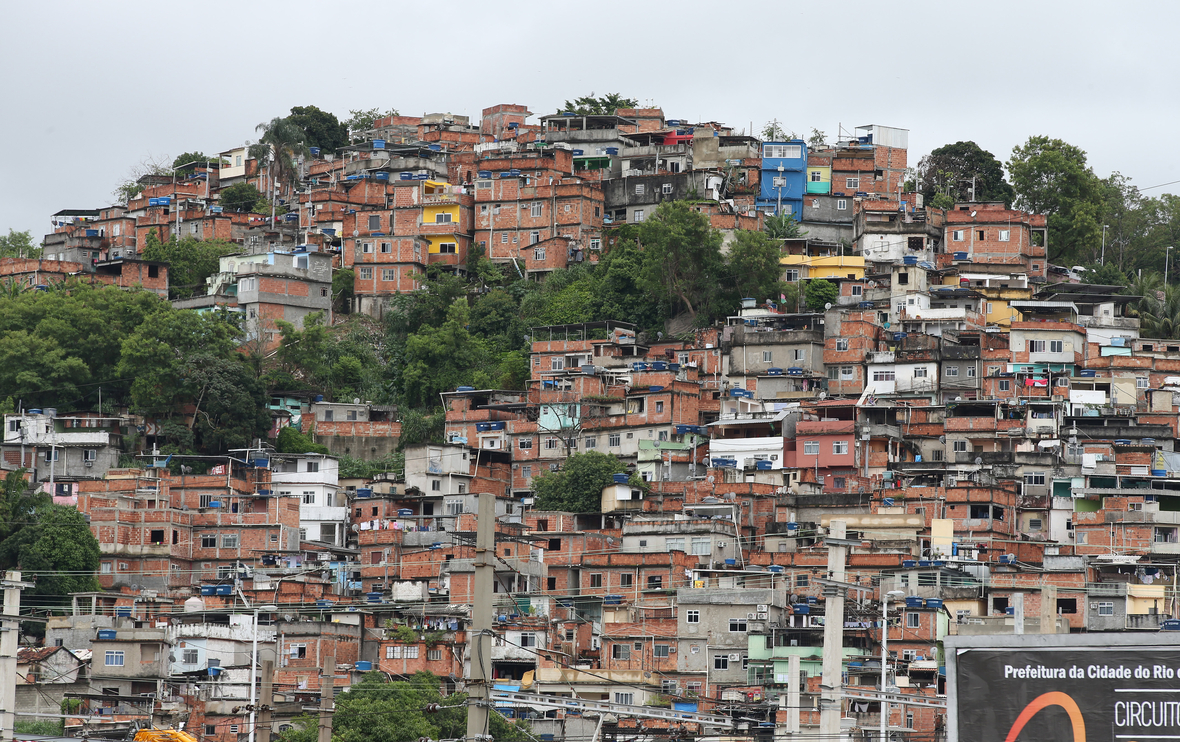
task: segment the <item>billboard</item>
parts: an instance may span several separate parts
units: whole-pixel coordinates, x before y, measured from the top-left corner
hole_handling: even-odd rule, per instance
[[[951,722],[960,742],[1135,742],[1166,739],[1180,740],[1180,644],[1161,644],[1157,635],[1153,646],[1138,642],[1101,645],[1093,641],[1052,646],[1053,641],[1030,641],[1023,646],[954,648]],[[1102,635],[1088,635],[1087,639],[1099,639]]]

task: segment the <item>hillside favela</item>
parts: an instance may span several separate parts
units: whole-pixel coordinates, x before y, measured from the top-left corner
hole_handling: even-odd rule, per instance
[[[111,181],[110,199],[35,216],[46,230],[0,236],[0,557],[4,617],[0,640],[0,730],[5,740],[97,739],[145,742],[676,742],[682,740],[967,742],[993,712],[962,705],[1015,684],[1074,677],[1151,685],[1180,667],[1121,659],[1053,663],[1067,649],[1176,645],[1180,633],[1180,279],[1170,252],[1180,235],[1180,203],[1093,168],[1081,147],[1034,132],[1009,152],[991,153],[969,140],[911,153],[911,120],[793,131],[779,121],[726,123],[724,109],[691,114],[593,92],[546,114],[506,102],[470,115],[292,107],[209,153],[178,140],[171,155],[88,176]],[[1127,740],[1180,727],[1157,698],[1105,692],[1090,705],[1064,685],[1021,712],[1007,739],[1049,740],[1103,704]],[[983,647],[1038,648],[983,662]]]

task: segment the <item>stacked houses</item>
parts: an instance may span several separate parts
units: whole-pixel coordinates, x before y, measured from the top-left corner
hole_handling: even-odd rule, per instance
[[[286,282],[252,304],[265,317],[301,317],[311,305],[298,285],[329,286],[331,269],[355,270],[356,311],[378,316],[432,264],[462,273],[473,251],[535,279],[600,254],[618,224],[641,222],[660,202],[696,193],[717,229],[758,228],[767,214],[791,213],[808,233],[784,242],[781,262],[787,282],[827,279],[839,287],[836,301],[814,313],[753,297],[722,324],[672,337],[650,337],[622,319],[532,329],[529,383],[519,390],[459,388],[446,393],[444,442],[405,447],[405,476],[341,479],[334,456],[234,452],[202,474],[171,474],[162,458],[138,469],[115,469],[120,432],[136,421],[43,410],[5,416],[4,467],[30,466],[56,497],[86,513],[102,548],[101,593],[77,595],[70,615],[49,618],[44,647],[24,650],[18,708],[45,705],[46,694],[82,699],[87,731],[182,721],[202,739],[235,742],[245,734],[254,637],[272,672],[276,733],[318,695],[324,658],[333,656],[344,688],[371,670],[402,678],[427,669],[456,689],[468,678],[478,495],[495,495],[494,678],[498,689],[632,706],[670,706],[742,718],[737,737],[784,736],[793,664],[798,660],[803,734],[818,733],[823,656],[839,653],[844,688],[867,691],[840,706],[850,738],[872,738],[884,710],[870,692],[880,688],[883,639],[892,685],[917,701],[884,705],[893,739],[939,739],[945,723],[943,639],[946,635],[1170,630],[1179,625],[1180,453],[1175,450],[1180,398],[1180,341],[1144,339],[1118,287],[1083,284],[1048,260],[1045,216],[976,201],[938,210],[903,188],[908,132],[871,125],[829,147],[759,141],[719,124],[667,120],[659,109],[621,110],[614,116],[533,115],[520,105],[488,108],[478,126],[457,115],[379,119],[363,142],[305,161],[302,191],[287,193],[295,220],[216,212],[218,184],[266,177],[232,150],[194,181],[152,183],[126,208],[58,215],[61,249],[41,262],[49,270],[98,275],[110,265],[133,266],[145,233],[226,234],[244,247],[211,281],[209,303],[244,304],[252,281]],[[338,456],[383,457],[398,445],[397,408],[285,396],[272,400],[278,426],[295,423]],[[604,486],[595,512],[539,511],[533,480],[588,450],[615,455],[628,470]],[[592,732],[583,715],[516,704],[500,710],[558,738]],[[622,712],[603,733],[635,734],[639,721]],[[844,580],[832,583],[828,555],[846,549]],[[823,645],[828,622],[843,622],[842,646]],[[0,271],[23,279],[29,267],[0,261]],[[826,615],[836,594],[848,598],[842,614]],[[846,538],[828,543],[835,522]]]

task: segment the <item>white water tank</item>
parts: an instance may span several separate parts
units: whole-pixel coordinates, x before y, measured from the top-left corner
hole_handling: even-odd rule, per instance
[[[193,612],[201,612],[205,610],[205,602],[199,597],[194,596],[188,599],[184,603],[184,612],[188,613]]]

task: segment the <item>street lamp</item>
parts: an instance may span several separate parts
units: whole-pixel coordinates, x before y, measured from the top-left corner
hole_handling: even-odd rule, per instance
[[[1174,246],[1167,246],[1165,253],[1165,264],[1164,287],[1164,301],[1167,302],[1167,297],[1166,293],[1168,285],[1168,279],[1169,263],[1170,251]]]
[[[253,612],[253,631],[250,680],[250,703],[249,726],[249,742],[254,742],[255,738],[256,696],[256,686],[258,651],[258,618],[260,612],[277,612],[278,606],[271,604],[256,605]]]
[[[882,598],[882,639],[880,716],[880,734],[881,742],[885,742],[887,733],[888,717],[888,704],[885,697],[887,682],[887,662],[888,658],[887,645],[888,623],[888,605],[890,598],[898,598],[903,596],[905,592],[898,590],[885,592]]]
[[[1103,226],[1102,241],[1100,264],[1104,266],[1105,262],[1105,242],[1106,232],[1109,226],[1104,224]]]

